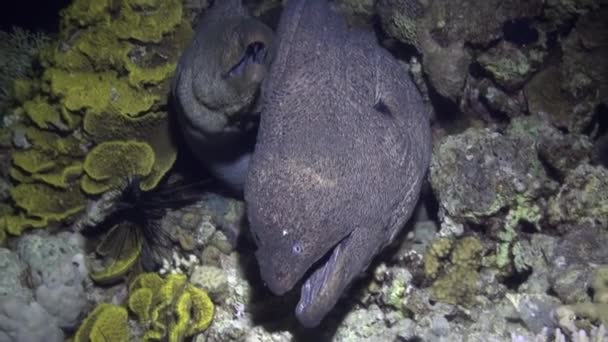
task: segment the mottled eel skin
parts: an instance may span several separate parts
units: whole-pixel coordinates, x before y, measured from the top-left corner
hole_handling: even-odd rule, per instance
[[[177,120],[186,143],[196,156],[211,172],[237,194],[242,193],[251,153],[253,149],[256,131],[253,108],[262,81],[266,75],[272,58],[272,44],[274,37],[272,30],[256,19],[250,16],[239,0],[217,0],[201,18],[193,40],[180,58],[172,86],[172,95],[176,108]]]
[[[314,266],[314,271],[304,282],[295,316],[306,327],[316,326],[335,305],[339,297],[352,281],[365,270],[375,255],[392,240],[412,214],[431,155],[429,112],[410,77],[395,58],[379,46],[372,32],[350,30],[341,16],[330,9],[327,0],[289,0],[282,15],[276,35],[278,40],[276,56],[269,73],[262,86],[263,108],[256,146],[251,162],[245,189],[250,226],[258,247],[256,254],[263,279],[272,292],[279,295],[288,291]]]

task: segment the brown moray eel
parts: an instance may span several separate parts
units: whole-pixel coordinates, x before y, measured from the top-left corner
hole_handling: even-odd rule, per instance
[[[239,0],[219,0],[200,18],[193,41],[180,58],[172,86],[172,93],[179,125],[185,141],[194,154],[209,170],[212,174],[221,180],[236,193],[241,193],[256,134],[256,120],[253,107],[262,81],[266,75],[271,61],[273,34],[272,30],[262,23],[249,15]]]
[[[296,315],[303,326],[315,327],[335,305],[340,296],[352,281],[366,269],[375,255],[391,241],[410,217],[417,201],[431,155],[429,110],[406,71],[393,56],[379,46],[373,33],[349,29],[341,16],[330,9],[327,0],[289,0],[283,12],[276,35],[278,40],[275,59],[262,86],[261,99],[263,106],[257,140],[245,187],[245,197],[251,229],[258,247],[256,254],[263,279],[272,292],[279,295],[288,291],[310,271],[302,287]]]

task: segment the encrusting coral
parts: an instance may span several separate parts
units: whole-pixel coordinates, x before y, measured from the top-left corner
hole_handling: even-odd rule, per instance
[[[24,119],[10,128],[19,133],[23,142],[12,154],[13,165],[9,173],[17,185],[11,192],[15,210],[0,217],[0,232],[18,235],[27,228],[42,227],[54,222],[66,220],[84,208],[89,195],[100,194],[118,185],[116,180],[134,176],[141,176],[141,190],[154,189],[176,160],[176,148],[170,134],[167,114],[164,110],[171,77],[181,50],[190,39],[193,30],[183,19],[182,1],[137,0],[111,1],[74,0],[62,13],[59,38],[41,51],[39,58],[44,70],[38,79],[16,81],[14,97],[22,105],[15,111]]]
[[[424,266],[426,275],[434,280],[431,288],[431,292],[435,299],[444,302],[454,304],[470,304],[473,300],[475,293],[478,289],[479,269],[481,265],[481,256],[484,249],[478,237],[471,236],[456,240],[449,238],[441,238],[432,243],[428,248],[424,258]],[[449,262],[441,261],[441,259],[447,259],[449,256]],[[446,264],[442,267],[441,268],[441,264]]]
[[[210,325],[214,314],[214,305],[206,292],[188,282],[186,276],[181,274],[172,274],[163,279],[157,273],[144,273],[137,277],[130,286],[128,303],[130,310],[136,314],[141,324],[145,324],[149,327],[143,337],[143,341],[156,340],[167,340],[171,342],[178,342],[203,331]]]

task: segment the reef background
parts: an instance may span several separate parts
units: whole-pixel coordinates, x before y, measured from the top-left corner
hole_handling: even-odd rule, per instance
[[[347,15],[352,25],[377,32],[378,40],[404,64],[435,111],[433,120],[434,148],[428,183],[416,215],[395,243],[380,256],[317,330],[302,330],[291,316],[297,293],[280,298],[269,295],[257,275],[252,243],[247,238],[243,202],[209,192],[182,208],[168,210],[158,223],[173,245],[168,252],[148,256],[137,243],[109,259],[104,248],[112,234],[82,237],[82,227],[106,219],[118,199],[115,190],[128,177],[139,176],[141,191],[162,191],[162,185],[198,171],[178,163],[179,144],[171,135],[168,87],[178,56],[191,37],[196,15],[208,6],[208,1],[174,0],[72,0],[59,12],[38,20],[12,21],[29,31],[0,32],[0,199],[0,341],[127,340],[156,339],[208,341],[307,341],[311,339],[343,341],[607,341],[608,309],[608,57],[608,1],[598,0],[461,0],[335,0],[336,7]],[[274,26],[280,1],[246,1],[253,13]],[[162,265],[158,273],[141,273],[150,257]]]

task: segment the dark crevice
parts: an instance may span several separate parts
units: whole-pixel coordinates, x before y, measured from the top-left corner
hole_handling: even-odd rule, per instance
[[[486,72],[483,68],[479,63],[475,62],[470,64],[468,70],[469,68],[469,75],[476,79],[480,79],[485,77],[487,76]]]
[[[583,131],[584,134],[589,135],[594,139],[604,136],[608,131],[608,107],[602,103],[597,105],[594,111],[591,121]]]
[[[548,289],[547,289],[545,293],[549,296],[555,297],[558,298],[559,296],[557,292],[551,287]]]
[[[558,169],[557,169],[550,164],[547,159],[543,154],[538,154],[538,158],[546,173],[549,178],[556,181],[561,183],[562,179],[563,181],[563,176]]]
[[[505,112],[498,110],[493,107],[491,103],[489,103],[486,97],[481,94],[480,94],[478,99],[480,103],[482,103],[491,117],[493,119],[498,123],[508,124],[510,122],[510,118]]]
[[[425,340],[420,337],[417,336],[403,340],[406,342],[425,342],[423,341]]]
[[[441,124],[454,124],[461,120],[463,116],[461,111],[459,107],[455,102],[448,98],[441,96],[433,87],[429,87],[428,92],[429,98],[434,110],[436,120]],[[427,84],[431,84],[428,81],[427,79]]]
[[[521,232],[527,234],[533,234],[538,232],[538,231],[535,225],[527,221],[521,221],[519,225],[520,229]]]
[[[517,291],[520,286],[528,280],[533,271],[532,267],[522,272],[514,272],[510,275],[507,277],[503,279],[502,283],[510,290]]]
[[[426,195],[422,199],[425,207],[427,211],[428,217],[431,220],[435,222],[439,222],[439,202],[433,192],[431,187],[430,182],[427,182],[426,188]]]
[[[595,292],[595,291],[592,287],[588,287],[586,293],[587,291],[587,295],[591,298],[594,298]]]
[[[505,40],[520,46],[524,46],[532,44],[537,42],[539,38],[539,33],[533,25],[533,22],[531,18],[520,18],[505,22],[503,25],[503,34]]]

